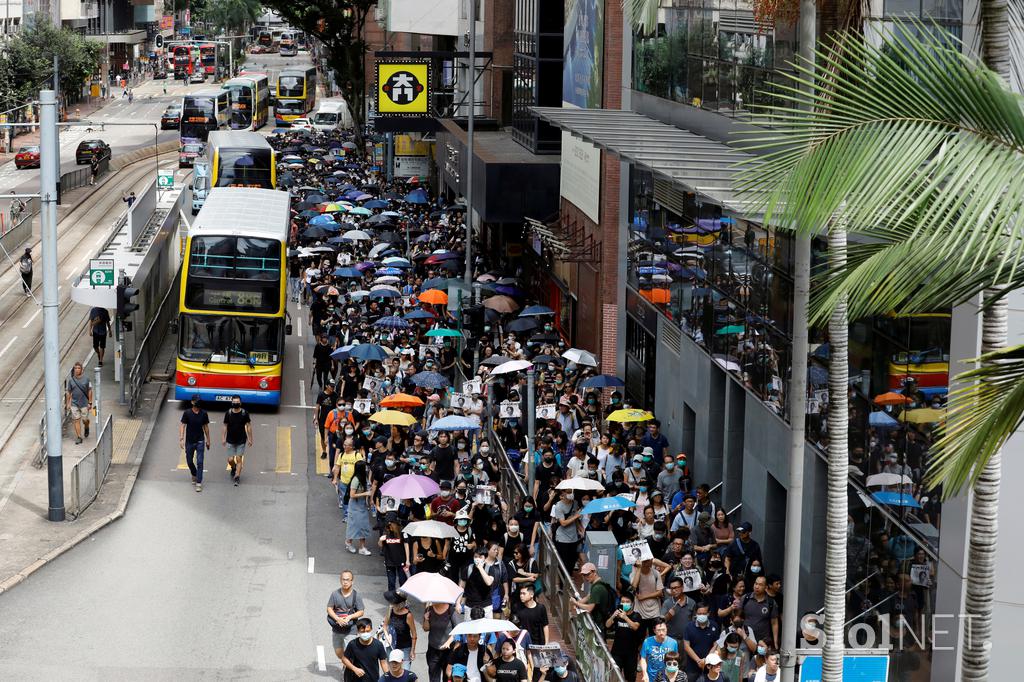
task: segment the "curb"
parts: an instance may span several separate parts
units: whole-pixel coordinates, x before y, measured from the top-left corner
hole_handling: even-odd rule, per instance
[[[133,491],[144,456],[157,421],[153,418],[148,425],[140,443],[140,450],[126,479],[117,508],[112,512],[94,521],[79,533],[63,544],[51,550],[22,570],[0,583],[0,595],[20,584],[37,571],[52,561],[73,548],[103,528],[124,516],[128,502]],[[168,383],[162,383],[155,402],[158,413],[168,390]]]

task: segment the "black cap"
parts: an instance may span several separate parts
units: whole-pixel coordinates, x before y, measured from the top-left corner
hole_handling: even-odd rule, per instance
[[[194,394],[191,398],[191,403],[194,405],[198,405],[200,402],[200,397],[198,394]]]
[[[395,590],[389,590],[384,592],[383,596],[388,603],[394,605],[400,604],[406,601],[406,597],[402,594]]]
[[[442,480],[439,484],[440,490],[451,490],[453,486],[452,481],[448,480]]]

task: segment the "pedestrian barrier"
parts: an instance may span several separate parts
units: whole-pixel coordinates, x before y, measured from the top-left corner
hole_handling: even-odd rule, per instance
[[[60,192],[62,195],[68,191],[89,185],[91,180],[91,166],[87,166],[62,174],[60,178]],[[110,166],[110,161],[108,157],[100,161],[97,178],[109,172]]]
[[[24,208],[16,213],[9,211],[6,215],[2,216],[3,222],[0,238],[0,245],[4,254],[13,258],[16,257],[15,251],[32,236],[33,217],[38,211],[38,203],[33,197],[24,201]]]
[[[180,281],[180,271],[172,278],[172,283],[161,302],[157,311],[153,317],[142,341],[136,349],[136,356],[128,374],[126,392],[130,415],[134,416],[143,385],[148,377],[154,362],[168,333],[171,322],[176,319],[178,312],[178,296]]]
[[[45,412],[40,418],[39,425],[39,449],[34,458],[32,464],[37,468],[41,468],[46,461],[47,453],[46,422]],[[64,436],[68,425],[70,422],[70,412],[64,410],[62,413],[61,427],[62,437]]]
[[[103,425],[95,446],[72,468],[71,475],[70,498],[67,512],[78,517],[96,498],[112,461],[113,437],[113,416],[108,416]]]

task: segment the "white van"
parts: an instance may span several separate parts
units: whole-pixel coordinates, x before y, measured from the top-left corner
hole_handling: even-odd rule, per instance
[[[326,99],[321,102],[317,110],[310,119],[315,130],[326,132],[337,130],[349,129],[353,128],[353,121],[347,103],[342,99]]]

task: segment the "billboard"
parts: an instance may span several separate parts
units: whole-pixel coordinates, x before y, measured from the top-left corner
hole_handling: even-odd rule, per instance
[[[377,83],[376,88],[377,116],[426,116],[430,110],[430,63],[425,61],[378,60],[376,64]]]
[[[159,26],[160,30],[173,30],[174,26],[174,19],[173,15],[165,15],[160,17]]]
[[[563,130],[562,139],[560,182],[559,192],[561,196],[575,205],[595,223],[600,223],[601,151],[597,147]]]
[[[600,108],[602,104],[604,41],[604,0],[565,0],[565,23],[563,37],[563,101],[579,108]]]
[[[460,4],[459,0],[389,0],[387,11],[387,30],[391,32],[455,36],[460,35],[459,28]]]

